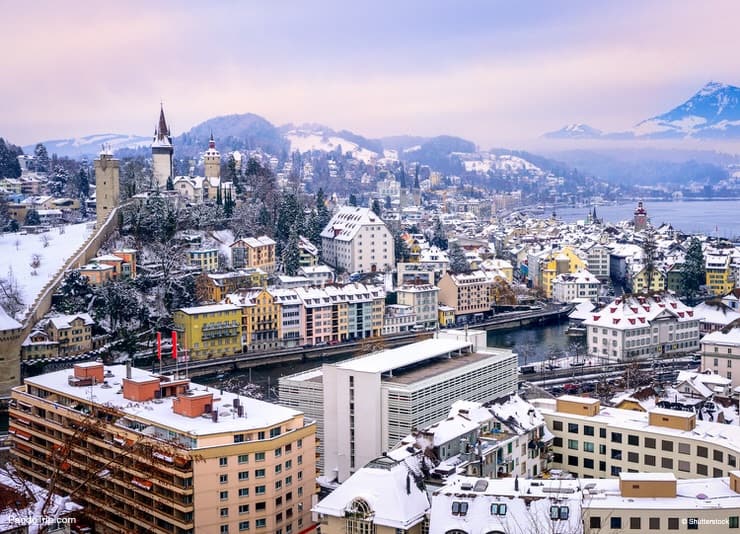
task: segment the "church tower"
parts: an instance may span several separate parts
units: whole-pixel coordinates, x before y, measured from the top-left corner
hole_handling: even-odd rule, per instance
[[[119,161],[113,158],[112,152],[110,148],[104,146],[98,158],[94,161],[94,165],[96,181],[96,212],[97,226],[100,227],[114,208],[118,206],[119,200]]]
[[[221,160],[219,151],[215,147],[215,141],[211,132],[208,149],[204,155],[205,177],[209,179],[212,178],[220,178]]]
[[[637,207],[634,212],[634,216],[633,221],[635,230],[638,231],[646,229],[648,220],[647,212],[643,205],[643,201],[639,201]]]
[[[155,128],[155,131],[152,146],[153,173],[156,186],[161,190],[166,189],[168,178],[174,180],[173,161],[173,148],[171,134],[166,122],[163,107],[161,107],[159,121]]]

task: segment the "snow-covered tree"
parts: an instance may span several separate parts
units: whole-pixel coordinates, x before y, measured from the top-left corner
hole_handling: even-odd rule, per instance
[[[450,263],[450,271],[457,273],[469,272],[470,268],[463,249],[458,243],[454,242],[450,245],[448,254]]]
[[[24,308],[23,296],[11,267],[8,271],[5,277],[0,278],[0,306],[12,317]]]
[[[291,230],[290,235],[284,248],[282,254],[283,271],[284,271],[286,275],[295,276],[300,266],[299,234],[297,226],[294,224]]]
[[[688,299],[693,299],[698,292],[701,286],[705,284],[706,280],[706,274],[704,258],[700,241],[697,238],[693,237],[688,241],[688,245],[683,266],[681,272],[681,294]]]
[[[43,144],[39,143],[35,147],[34,151],[35,167],[36,172],[49,172],[49,158],[48,153],[46,148]]]
[[[78,313],[87,311],[88,307],[93,296],[93,290],[89,283],[87,277],[81,275],[78,270],[72,270],[67,273],[55,295],[53,307],[56,311],[66,314]]]

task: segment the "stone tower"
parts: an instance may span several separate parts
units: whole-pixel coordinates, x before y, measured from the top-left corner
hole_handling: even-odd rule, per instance
[[[152,144],[152,151],[153,173],[155,184],[160,190],[166,190],[168,179],[174,180],[173,161],[173,148],[171,134],[166,122],[163,107],[161,107],[159,121],[156,126]]]
[[[112,152],[109,147],[104,147],[99,156],[94,162],[96,182],[96,204],[97,224],[98,228],[103,223],[114,208],[118,206],[119,200],[119,161],[113,158]]]
[[[208,178],[220,178],[220,168],[221,160],[219,151],[216,150],[213,135],[211,132],[208,149],[204,155],[205,177]]]
[[[646,229],[648,220],[647,212],[644,207],[642,201],[639,201],[637,207],[634,212],[634,227],[636,231],[638,231]]]

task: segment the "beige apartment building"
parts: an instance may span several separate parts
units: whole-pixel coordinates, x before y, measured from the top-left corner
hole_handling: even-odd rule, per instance
[[[24,385],[13,388],[10,415],[11,453],[16,470],[30,481],[47,487],[53,478],[55,491],[83,504],[89,516],[95,518],[97,531],[120,533],[173,533],[178,534],[260,532],[282,534],[300,534],[314,529],[310,512],[315,486],[315,424],[298,411],[195,384],[188,379],[155,374],[121,365],[109,366],[92,362],[75,365],[74,370],[62,370],[26,379]]]
[[[710,370],[716,374],[732,380],[732,389],[740,386],[740,327],[735,326],[727,330],[718,330],[705,335],[701,340],[702,366],[702,371]]]
[[[601,407],[597,399],[564,395],[555,400],[540,399],[534,402],[544,415],[547,426],[555,436],[552,447],[553,457],[552,467],[570,472],[581,478],[617,477],[622,473],[649,472],[669,472],[680,478],[721,478],[738,469],[740,454],[740,426],[697,420],[695,413],[656,408],[646,412]]]
[[[491,292],[493,281],[483,271],[474,271],[470,273],[455,274],[448,272],[439,280],[439,303],[454,308],[456,317],[479,313],[490,312],[492,303]]]

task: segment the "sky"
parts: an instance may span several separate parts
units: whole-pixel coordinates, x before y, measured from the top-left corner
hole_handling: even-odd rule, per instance
[[[215,1],[1,1],[0,39],[3,80],[0,84],[0,135],[16,144],[101,133],[152,134],[162,101],[174,135],[209,118],[232,113],[257,113],[276,125],[312,122],[369,136],[458,134],[484,148],[521,146],[568,123],[582,122],[606,131],[619,131],[682,103],[711,79],[740,86],[740,31],[740,1],[571,1],[425,0],[348,2],[327,0]]]

